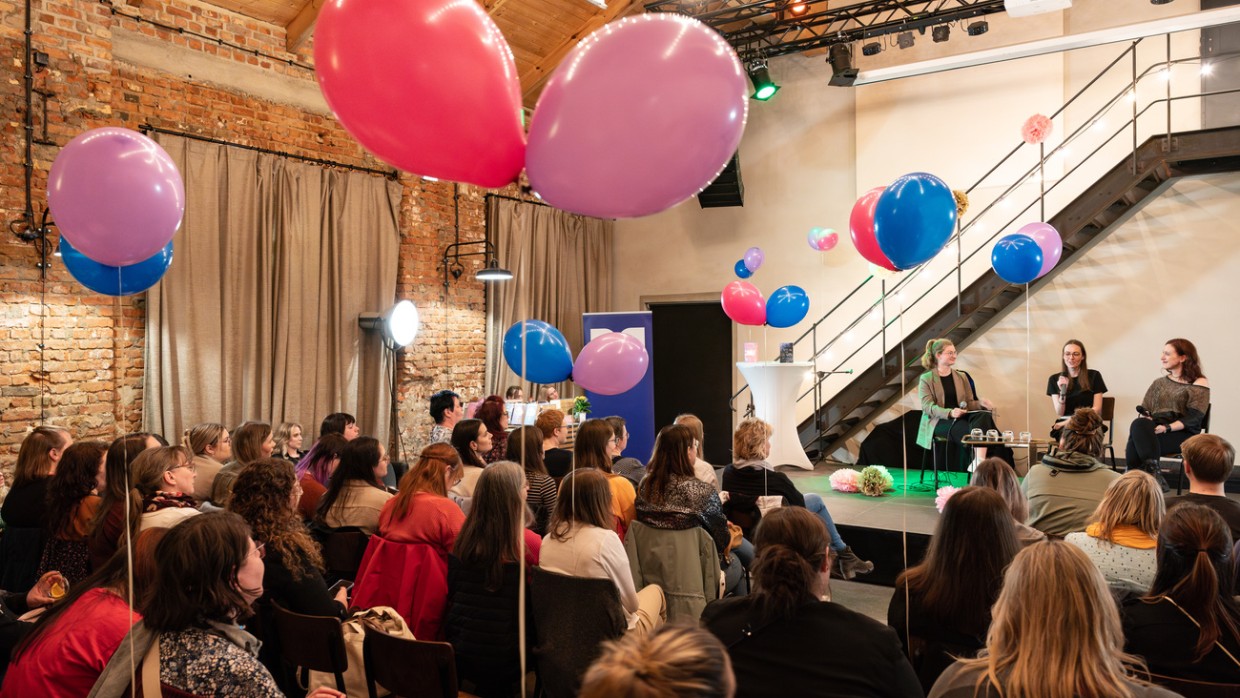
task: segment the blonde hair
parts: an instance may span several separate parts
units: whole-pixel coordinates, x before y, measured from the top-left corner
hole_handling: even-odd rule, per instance
[[[205,455],[206,447],[218,444],[222,436],[227,430],[224,425],[217,423],[201,423],[188,428],[183,432],[182,445],[188,448],[193,455]]]
[[[1005,574],[1003,588],[994,606],[986,646],[977,659],[960,661],[966,666],[981,669],[976,685],[978,694],[985,683],[994,687],[1000,695],[1027,698],[1072,698],[1082,696],[1132,697],[1130,671],[1145,671],[1141,659],[1123,653],[1124,637],[1118,611],[1104,578],[1084,552],[1070,543],[1048,540],[1028,546],[1018,553]]]
[[[673,624],[665,625],[645,636],[628,634],[621,639],[605,643],[601,654],[584,675],[578,698],[727,698],[733,694],[735,683],[726,649],[712,633],[695,625]]]
[[[755,418],[746,418],[741,421],[734,433],[733,440],[733,458],[738,461],[762,460],[769,456],[769,451],[767,443],[773,432],[772,427],[765,421]]]
[[[937,355],[943,351],[947,346],[955,346],[951,339],[944,338],[938,338],[927,341],[925,351],[921,359],[921,364],[926,370],[931,370],[937,367]]]
[[[674,424],[687,427],[690,431],[692,436],[697,442],[696,455],[698,459],[703,459],[704,426],[700,418],[693,414],[686,413],[677,416],[674,420]]]
[[[1166,511],[1162,490],[1152,476],[1145,472],[1134,470],[1126,473],[1108,486],[1102,499],[1092,517],[1101,527],[1099,538],[1112,542],[1115,528],[1124,524],[1134,526],[1152,538],[1156,538]]]

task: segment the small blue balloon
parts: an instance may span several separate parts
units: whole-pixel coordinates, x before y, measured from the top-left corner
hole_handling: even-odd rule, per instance
[[[752,276],[753,272],[749,270],[745,263],[744,259],[739,259],[734,266],[734,271],[737,276],[742,279],[746,279]]]
[[[793,285],[787,285],[778,289],[768,298],[766,308],[767,324],[773,327],[780,328],[791,327],[805,318],[809,310],[809,301],[807,293],[800,287]]]
[[[881,251],[900,270],[910,269],[930,260],[944,247],[954,231],[957,217],[957,203],[951,190],[945,182],[932,174],[924,173],[910,173],[899,178],[883,191],[876,204],[874,219],[875,236]]]
[[[512,325],[504,334],[503,353],[506,363],[514,373],[533,383],[544,384],[558,383],[567,379],[572,373],[572,357],[567,340],[561,332],[549,323],[539,320],[526,320]],[[522,346],[522,333],[524,327],[525,351],[523,357]]]
[[[996,273],[1007,282],[1014,284],[1024,284],[1032,281],[1038,277],[1043,263],[1043,255],[1040,247],[1032,237],[1018,233],[1005,236],[998,241],[992,251],[992,265]]]
[[[137,263],[120,267],[105,265],[91,259],[73,247],[67,238],[62,236],[60,242],[62,260],[69,273],[82,285],[94,292],[111,296],[127,296],[147,290],[159,281],[170,266],[173,256],[173,242],[168,242],[166,246],[152,257]]]

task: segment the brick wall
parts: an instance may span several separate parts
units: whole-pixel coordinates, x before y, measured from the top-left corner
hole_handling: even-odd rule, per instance
[[[36,73],[35,88],[53,93],[47,100],[46,134],[52,144],[34,146],[34,198],[36,212],[44,208],[46,174],[60,147],[80,132],[96,127],[153,125],[239,143],[370,167],[385,167],[362,150],[332,118],[193,80],[123,63],[113,57],[113,32],[121,30],[263,69],[286,80],[314,82],[311,72],[289,62],[311,63],[309,46],[294,54],[285,52],[283,28],[194,2],[116,4],[115,10],[236,44],[247,51],[119,16],[110,4],[81,0],[35,3],[34,46],[49,55],[50,67]],[[8,465],[28,427],[42,420],[70,427],[78,438],[109,438],[140,426],[145,312],[144,295],[115,299],[88,293],[54,260],[45,283],[40,281],[37,247],[6,233],[0,240],[0,348],[5,370],[0,372],[0,453],[0,463]],[[482,390],[485,348],[485,303],[483,286],[467,273],[445,293],[437,266],[443,247],[453,240],[453,185],[404,176],[397,294],[418,304],[424,327],[417,343],[400,361],[398,393],[401,431],[407,449],[418,449],[430,424],[425,405],[431,391],[448,386],[471,398]],[[0,81],[1,139],[8,156],[0,165],[0,212],[6,223],[21,218],[24,207],[23,172],[23,4],[0,0],[0,63],[7,79]],[[461,187],[461,238],[478,240],[484,232],[483,190]],[[36,138],[43,134],[42,100],[35,97]],[[481,262],[470,257],[467,272]]]

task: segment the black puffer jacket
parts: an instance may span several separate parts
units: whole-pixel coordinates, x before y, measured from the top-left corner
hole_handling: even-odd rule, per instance
[[[485,569],[468,566],[455,556],[449,556],[448,586],[449,590],[445,629],[446,638],[454,647],[459,678],[476,684],[475,692],[484,698],[513,695],[520,679],[518,608],[519,588],[519,569],[516,563],[504,564],[503,583],[499,590],[492,593],[486,589]],[[527,637],[534,637],[533,629],[527,619]]]

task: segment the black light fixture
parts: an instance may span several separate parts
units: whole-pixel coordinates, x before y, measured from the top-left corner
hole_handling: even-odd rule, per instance
[[[754,87],[754,92],[751,96],[751,100],[766,101],[772,98],[780,88],[771,78],[766,59],[757,58],[750,61],[747,65],[747,72]]]
[[[979,21],[969,24],[966,31],[969,36],[978,36],[987,33],[988,29],[988,22],[984,21]]]
[[[882,52],[883,48],[882,44],[878,42],[872,42],[863,45],[862,52],[864,56],[873,56]]]
[[[441,265],[443,272],[443,286],[446,292],[450,286],[449,276],[453,280],[459,279],[464,274],[464,267],[459,260],[463,257],[484,256],[484,267],[476,272],[475,278],[481,281],[501,281],[513,279],[512,272],[499,266],[495,245],[486,237],[480,240],[461,242],[459,223],[459,185],[454,185],[455,242],[446,246],[442,254]],[[461,248],[482,245],[482,251],[461,252]]]
[[[1169,4],[1174,0],[1150,0],[1151,4],[1156,5],[1162,5]]]
[[[932,28],[932,38],[935,43],[947,42],[950,37],[950,27],[947,25],[939,25]]]
[[[897,36],[897,44],[900,49],[906,49],[913,46],[915,42],[915,37],[911,31],[905,31],[899,33]]]
[[[858,75],[858,70],[854,63],[851,44],[841,43],[830,46],[828,61],[832,68],[833,74],[828,84],[832,86],[850,87],[854,85]]]

